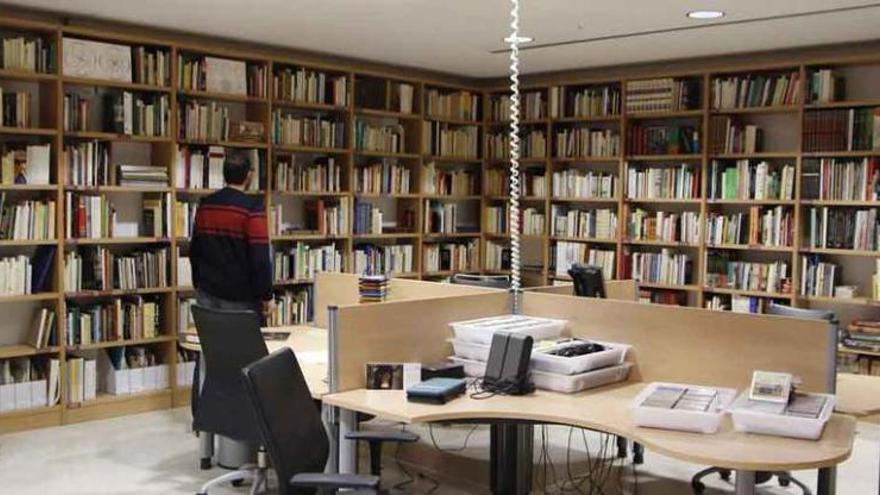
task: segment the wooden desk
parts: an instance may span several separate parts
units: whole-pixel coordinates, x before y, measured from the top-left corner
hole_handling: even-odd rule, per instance
[[[638,427],[633,424],[628,406],[645,383],[627,383],[573,394],[564,394],[542,391],[522,397],[499,396],[477,401],[465,395],[441,406],[408,402],[403,391],[383,391],[359,389],[325,396],[324,403],[348,410],[372,414],[382,418],[408,423],[419,423],[444,421],[483,420],[492,421],[503,420],[571,425],[625,436],[667,456],[694,463],[727,468],[743,472],[831,468],[850,457],[854,437],[855,421],[849,417],[835,414],[826,426],[823,436],[818,442],[735,432],[729,418],[725,419],[718,433],[709,435]],[[753,485],[750,490],[737,493],[753,493]]]
[[[880,376],[861,375],[846,373],[837,373],[837,399],[835,411],[859,417],[872,415],[880,413]]]

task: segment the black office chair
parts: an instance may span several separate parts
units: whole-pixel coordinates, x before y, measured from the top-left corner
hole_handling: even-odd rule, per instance
[[[286,495],[314,489],[326,490],[359,489],[375,492],[379,487],[378,464],[372,466],[374,474],[368,475],[322,473],[329,454],[329,441],[318,410],[314,406],[306,383],[294,354],[288,347],[277,351],[244,368],[244,382],[250,403],[255,412],[263,444],[267,450],[279,481],[279,495]],[[410,433],[406,435],[395,435],[402,432],[354,432],[345,438],[374,442],[380,445],[385,441],[415,441],[418,437]],[[380,450],[376,448],[375,460],[371,449],[371,464],[380,460]]]
[[[831,328],[831,332],[836,342],[838,333],[839,323],[834,313],[830,310],[797,308],[770,302],[766,314],[812,319],[819,319],[828,321]],[[811,495],[811,490],[800,481],[793,477],[790,472],[785,471],[773,472],[761,471],[756,473],[756,484],[765,483],[775,476],[780,486],[786,487],[792,484],[800,488],[804,495]],[[701,471],[694,475],[691,482],[693,491],[698,494],[704,492],[705,486],[700,480],[711,474],[717,473],[723,480],[728,481],[731,475],[731,470],[716,467],[712,467]],[[831,374],[828,378],[829,393],[834,393],[836,386],[836,352],[837,346],[835,342],[831,347],[833,351],[831,358],[835,363],[831,370]]]
[[[508,289],[510,288],[510,277],[506,275],[479,275],[460,273],[452,275],[450,282],[454,284],[466,285],[489,288]]]
[[[267,355],[268,351],[261,333],[260,318],[255,312],[210,309],[194,305],[192,312],[199,338],[205,365],[205,378],[194,409],[193,430],[200,432],[207,432],[254,445],[261,445],[262,437],[256,422],[254,413],[241,378],[241,370],[247,365]],[[209,488],[228,482],[236,484],[249,480],[253,482],[251,493],[255,494],[266,481],[266,470],[265,453],[260,450],[257,465],[246,465],[209,481],[202,486],[198,494],[206,495]]]

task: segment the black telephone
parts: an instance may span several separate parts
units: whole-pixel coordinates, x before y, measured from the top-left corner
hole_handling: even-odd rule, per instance
[[[483,379],[483,390],[487,392],[512,395],[521,395],[530,393],[534,390],[534,386],[529,379],[529,367],[533,341],[531,336],[514,333],[502,332],[496,332],[493,336],[485,373]]]
[[[576,295],[582,297],[587,297],[606,298],[605,291],[603,274],[601,268],[591,265],[576,263],[571,265],[568,274],[572,278]]]

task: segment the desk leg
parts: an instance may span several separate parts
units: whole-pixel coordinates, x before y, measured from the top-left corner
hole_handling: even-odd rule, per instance
[[[737,470],[735,476],[735,495],[756,495],[756,473],[753,471],[741,470]]]
[[[837,469],[835,465],[831,467],[821,468],[818,470],[817,491],[817,495],[835,495],[836,491],[836,475]]]
[[[339,441],[338,428],[336,422],[336,410],[334,407],[321,403],[321,410],[322,422],[327,432],[330,445],[329,448],[329,454],[327,463],[325,467],[325,473],[339,473]]]
[[[338,471],[341,473],[351,474],[357,472],[357,443],[352,440],[346,440],[346,434],[357,429],[356,420],[356,413],[345,409],[338,409],[339,417],[338,439],[339,451],[339,458]]]
[[[490,481],[492,493],[499,495],[521,495],[529,493],[531,488],[532,465],[533,459],[533,426],[510,423],[492,424],[490,428]]]

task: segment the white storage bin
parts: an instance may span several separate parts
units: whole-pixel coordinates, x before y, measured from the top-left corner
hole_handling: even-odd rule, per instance
[[[32,391],[31,382],[22,382],[14,384],[15,390],[15,409],[27,409],[32,407]]]
[[[16,408],[15,384],[6,384],[4,385],[0,385],[0,412],[7,412],[15,410]]]
[[[486,363],[478,361],[466,359],[456,356],[450,356],[449,359],[457,364],[463,365],[465,375],[469,377],[481,377],[485,375]]]
[[[744,406],[749,402],[748,390],[738,397],[731,408],[734,429],[738,431],[803,439],[818,440],[821,436],[825,425],[833,412],[835,401],[835,396],[826,394],[811,394],[825,397],[826,401],[818,417],[809,418],[744,409]]]
[[[564,348],[572,343],[561,343],[548,348],[533,352],[531,358],[531,365],[533,370],[543,371],[553,373],[571,375],[606,367],[622,364],[629,349],[629,345],[596,341],[590,341],[604,345],[605,350],[579,356],[566,357],[549,354],[546,352]]]
[[[634,422],[637,426],[704,433],[716,433],[724,414],[735,398],[737,393],[735,389],[711,387],[673,383],[654,382],[649,384],[636,396],[631,405],[631,411]],[[660,386],[691,388],[712,388],[718,392],[715,410],[705,412],[645,406],[641,406],[642,402]]]
[[[531,379],[536,388],[566,393],[574,393],[618,382],[625,381],[632,366],[629,362],[578,374],[559,374],[535,370],[531,370]]]
[[[567,324],[566,320],[531,317],[522,315],[506,315],[450,323],[454,333],[455,339],[459,340],[485,344],[491,344],[492,337],[495,332],[500,331],[515,333],[520,333],[531,336],[535,340],[558,338]]]
[[[102,389],[106,392],[112,395],[126,395],[131,393],[130,386],[130,375],[128,369],[118,370],[111,369],[104,372],[104,382],[102,385]]]
[[[166,364],[155,366],[157,372],[156,379],[156,390],[162,390],[168,388],[170,385],[170,366]]]
[[[47,380],[38,380],[36,381],[29,382],[31,386],[31,407],[47,407],[48,401]]]
[[[145,389],[145,368],[134,368],[129,370],[129,385],[131,394],[142,393]]]
[[[474,342],[455,339],[452,339],[451,342],[455,355],[459,357],[476,361],[487,362],[491,346],[491,345]]]

